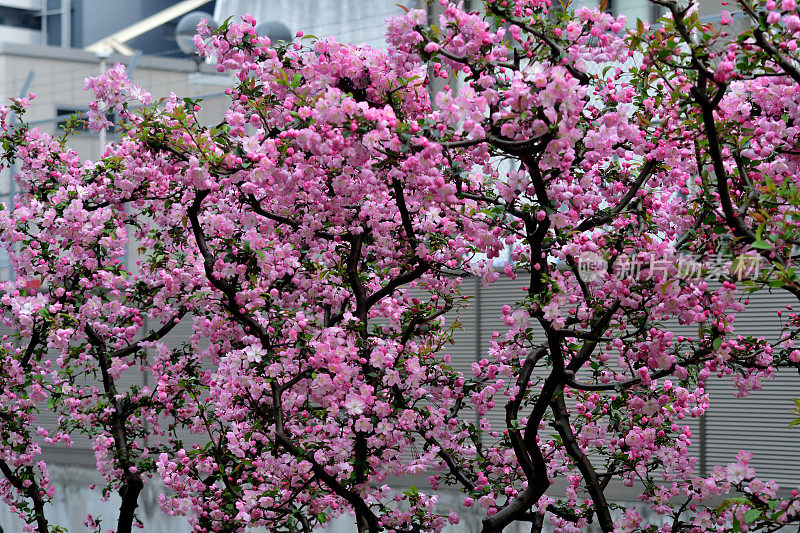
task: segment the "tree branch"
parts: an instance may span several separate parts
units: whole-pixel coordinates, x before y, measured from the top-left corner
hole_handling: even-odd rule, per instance
[[[636,180],[626,193],[620,200],[615,207],[609,211],[597,214],[583,221],[577,226],[576,231],[581,232],[588,230],[612,220],[624,210],[636,196],[638,192],[657,167],[659,162],[653,160],[649,160],[643,165]]]
[[[181,307],[174,317],[168,320],[161,328],[142,339],[124,348],[119,349],[111,354],[111,358],[120,358],[125,357],[134,353],[141,349],[141,344],[147,342],[159,340],[168,334],[180,321],[184,317],[188,311],[185,307]]]
[[[569,416],[562,393],[554,397],[550,404],[554,416],[553,425],[560,435],[565,448],[582,475],[586,484],[587,489],[595,505],[595,509],[601,529],[605,533],[612,532],[614,527],[609,508],[598,476],[587,456],[583,452],[578,444],[569,421]]]
[[[106,396],[114,408],[111,415],[112,436],[115,444],[116,454],[122,474],[121,485],[118,491],[121,498],[120,510],[117,522],[117,533],[131,533],[138,503],[138,498],[144,486],[141,476],[136,472],[130,471],[133,464],[130,457],[127,429],[125,425],[127,417],[123,403],[119,397],[114,381],[109,372],[111,363],[108,355],[105,341],[97,334],[91,326],[86,325],[84,330],[91,344],[96,348],[103,385]]]
[[[41,495],[38,483],[33,482],[27,487],[19,476],[14,473],[5,461],[0,461],[0,471],[13,487],[22,493],[27,495],[32,501],[34,508],[35,516],[37,527],[37,533],[49,533],[50,531],[48,522],[45,515],[44,508],[45,502]]]
[[[310,463],[316,476],[335,492],[334,493],[346,500],[354,509],[358,513],[365,518],[370,533],[378,533],[380,529],[378,518],[371,509],[359,495],[351,490],[346,488],[342,484],[311,456],[305,453],[294,445],[283,432],[276,432],[276,443],[283,447],[292,455],[299,458],[301,457]]]

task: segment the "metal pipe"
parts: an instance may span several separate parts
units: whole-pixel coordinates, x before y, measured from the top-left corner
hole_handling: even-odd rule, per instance
[[[66,48],[71,47],[71,0],[62,0],[61,19],[61,47]]]
[[[102,157],[105,147],[107,143],[107,139],[106,128],[100,130],[98,137],[98,141],[99,147],[98,154],[98,158]],[[100,75],[104,74],[107,68],[107,64],[106,62],[108,55],[106,54],[98,53],[99,63],[99,70]]]
[[[47,47],[48,43],[48,37],[47,33],[48,29],[48,15],[49,17],[48,8],[48,0],[41,0],[41,21],[42,45]]]

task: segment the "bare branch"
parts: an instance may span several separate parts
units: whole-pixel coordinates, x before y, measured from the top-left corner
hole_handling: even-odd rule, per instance
[[[606,533],[613,531],[614,527],[609,508],[598,476],[587,456],[583,452],[578,444],[569,421],[569,416],[562,394],[554,397],[550,404],[554,415],[553,425],[560,435],[565,448],[583,476],[588,491],[595,505],[595,509],[601,529]]]
[[[13,487],[22,493],[27,495],[32,501],[34,508],[37,529],[37,533],[49,533],[50,531],[48,522],[45,515],[44,508],[45,503],[42,497],[38,483],[32,482],[27,488],[22,478],[15,474],[5,461],[0,461],[0,471]]]
[[[583,221],[577,226],[576,231],[581,232],[586,231],[595,227],[606,223],[612,220],[624,210],[636,196],[638,192],[657,167],[658,162],[654,160],[649,160],[643,165],[636,180],[626,193],[620,200],[615,207],[608,211],[597,214]]]

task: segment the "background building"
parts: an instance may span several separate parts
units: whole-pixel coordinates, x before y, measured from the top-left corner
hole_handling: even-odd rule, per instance
[[[176,0],[0,0],[0,41],[24,44],[82,48],[105,37],[113,32],[123,29],[176,3]],[[186,57],[175,44],[174,31],[177,20],[172,20],[132,40],[129,45],[149,55]],[[208,0],[199,9],[213,13],[216,0]]]
[[[340,42],[361,44],[365,43],[377,48],[384,47],[385,21],[387,17],[400,15],[403,11],[397,6],[402,5],[410,9],[422,4],[417,0],[374,0],[367,2],[363,0],[337,0],[335,8],[324,9],[320,0],[275,0],[265,1],[243,0],[217,0],[213,17],[220,22],[232,14],[239,15],[250,13],[260,22],[275,20],[284,23],[290,30],[293,35],[299,30],[320,37],[332,35]]]
[[[83,78],[99,74],[102,58],[82,48],[176,3],[171,0],[0,0],[0,101],[32,92],[38,95],[25,120],[57,136],[66,117],[86,110],[90,96],[82,90]],[[702,419],[688,421],[695,435],[693,444],[701,472],[708,472],[714,465],[729,463],[740,448],[755,452],[753,463],[762,479],[775,479],[790,491],[800,477],[800,442],[795,431],[787,429],[800,379],[788,371],[744,401],[735,399],[730,381],[721,380],[709,382],[713,406]],[[338,2],[319,0],[215,0],[201,6],[218,20],[251,11],[259,21],[276,20],[285,24],[293,34],[299,30],[322,37],[333,34],[341,41],[383,46],[384,18],[401,13],[396,0],[342,0]],[[212,70],[199,66],[180,51],[174,40],[176,18],[127,42],[129,47],[144,52],[141,56],[112,55],[104,60],[107,66],[119,61],[129,66],[133,81],[159,98],[172,93],[204,99],[205,121],[219,121],[228,103],[223,91],[232,81],[214,76]],[[113,500],[104,504],[97,503],[98,494],[87,489],[90,482],[103,486],[93,468],[94,457],[89,442],[79,440],[71,450],[45,449],[54,479],[60,487],[53,509],[54,522],[67,526],[70,531],[83,531],[81,524],[87,512],[112,517],[118,504]],[[487,288],[475,280],[466,280],[464,294],[474,297],[473,305],[458,318],[463,325],[451,350],[455,366],[465,372],[487,352],[492,332],[503,329],[500,307],[520,294],[523,283],[504,278]],[[782,293],[756,295],[747,312],[736,318],[739,331],[774,338],[780,326],[776,312],[792,301]],[[167,518],[158,510],[152,486],[142,498],[142,515],[148,533],[189,531],[184,520]],[[614,14],[625,13],[633,26],[637,18],[653,21],[659,13],[643,0],[609,0],[608,7]],[[88,130],[74,135],[69,143],[87,159],[99,155],[104,139]],[[710,22],[719,17],[722,6],[717,0],[703,0],[699,14]],[[9,533],[21,530],[21,525],[3,504],[0,508],[0,525]],[[8,202],[14,191],[8,170],[0,175],[0,201]],[[190,335],[190,323],[187,319],[172,334],[169,341],[180,344]],[[632,502],[634,495],[628,488],[609,488],[610,499]],[[478,520],[466,520],[450,531],[478,531]],[[334,532],[354,530],[349,520],[341,520],[328,530]],[[456,491],[442,496],[441,506],[459,505]],[[7,260],[0,257],[0,280],[9,278]],[[595,4],[594,0],[576,0],[572,7]],[[401,2],[408,7],[420,5],[416,0]],[[42,415],[42,424],[55,422]]]

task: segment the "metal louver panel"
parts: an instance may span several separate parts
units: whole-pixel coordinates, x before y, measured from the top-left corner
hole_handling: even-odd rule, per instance
[[[480,316],[480,327],[476,334],[479,340],[480,350],[479,359],[487,357],[495,332],[499,335],[497,339],[502,339],[509,328],[503,321],[502,306],[511,305],[513,309],[515,303],[525,298],[525,288],[528,284],[528,278],[522,275],[515,280],[502,275],[499,279],[490,285],[481,288],[478,304]],[[498,391],[494,398],[495,406],[486,417],[491,427],[492,432],[496,431],[501,434],[506,428],[504,407],[508,400],[503,391]],[[537,379],[546,375],[545,365],[541,365],[534,370],[531,380],[535,383]],[[492,436],[485,436],[485,444],[489,444],[495,440]],[[504,377],[507,387],[512,384],[509,379]],[[543,336],[539,336],[534,341],[543,340]]]
[[[163,340],[167,346],[173,349],[180,349],[185,345],[190,344],[190,339],[193,334],[193,330],[194,318],[189,315],[184,317],[179,324],[175,326]],[[185,449],[191,449],[194,444],[204,445],[208,440],[208,433],[194,433],[184,428],[177,431],[177,438],[181,440]],[[213,365],[209,361],[205,360],[201,365],[201,369],[207,371],[214,371]],[[157,383],[153,383],[154,377],[150,375],[146,378],[150,380],[149,386],[155,389]],[[205,347],[208,343],[203,343],[198,346],[198,351]]]
[[[781,327],[785,322],[785,316],[782,320],[776,312],[781,311],[787,314],[787,305],[793,305],[800,308],[800,303],[796,298],[786,291],[773,289],[772,291],[762,290],[745,297],[749,299],[746,310],[736,315],[734,324],[737,334],[762,336],[771,341],[778,340]]]
[[[735,398],[736,389],[730,377],[720,378],[713,376],[708,380],[708,389],[711,399],[711,406],[706,415],[706,461],[709,471],[715,466],[734,462],[736,453],[742,449],[750,451],[754,456],[751,462],[761,480],[774,479],[786,489],[794,489],[800,479],[800,434],[797,429],[789,429],[788,425],[794,417],[791,412],[793,405],[792,398],[800,398],[800,378],[794,370],[784,369],[777,373],[775,380],[763,382],[764,389],[751,392],[747,398]],[[750,295],[747,309],[737,315],[734,325],[738,334],[760,336],[774,342],[779,338],[782,322],[776,313],[797,302],[792,295],[784,291],[769,292],[765,290]]]
[[[472,373],[471,367],[476,358],[478,347],[475,342],[476,338],[475,332],[478,325],[478,315],[479,282],[474,278],[467,278],[462,281],[460,292],[463,297],[468,298],[468,302],[464,307],[451,310],[446,316],[445,328],[451,328],[457,320],[458,324],[453,330],[452,339],[454,343],[445,345],[440,352],[440,356],[447,354],[451,357],[451,365],[454,370],[462,372],[467,375]],[[428,293],[418,288],[408,290],[408,297],[417,297],[426,302],[430,297]]]
[[[800,398],[800,378],[795,371],[785,370],[778,373],[775,380],[765,384],[765,390],[754,391],[746,398],[734,398],[735,388],[729,378],[709,380],[709,391],[711,398],[711,407],[706,415],[707,430],[706,436],[707,461],[710,469],[714,465],[723,465],[736,461],[735,456],[739,450],[746,450],[754,454],[751,464],[756,470],[757,477],[763,480],[773,479],[786,489],[794,489],[800,481],[800,434],[798,429],[787,427],[794,417],[791,411],[793,405],[792,398]]]
[[[453,369],[462,373],[467,378],[473,374],[472,365],[480,355],[476,335],[480,325],[479,305],[480,289],[480,282],[475,278],[467,278],[462,281],[461,290],[462,296],[469,298],[466,307],[452,311],[447,316],[449,326],[457,319],[460,327],[454,329],[452,337],[453,344],[444,347],[442,352],[450,355]],[[475,422],[474,414],[471,409],[464,409],[458,415],[459,419]],[[465,405],[470,406],[467,398]]]
[[[461,290],[461,295],[470,299],[466,307],[452,311],[448,315],[448,327],[457,317],[460,327],[454,330],[453,337],[454,344],[445,347],[443,351],[451,356],[453,369],[462,372],[466,375],[472,375],[472,365],[479,353],[476,341],[476,333],[479,323],[478,299],[480,294],[480,284],[475,278],[468,278],[462,281]]]
[[[466,377],[472,374],[472,364],[475,360],[477,350],[475,332],[478,322],[477,299],[477,284],[475,278],[467,278],[462,280],[459,291],[462,297],[469,299],[463,307],[454,309],[445,315],[445,328],[452,328],[452,343],[445,344],[437,355],[437,360],[442,360],[445,355],[450,355],[450,365],[454,370],[463,373]],[[401,454],[401,461],[407,462],[417,458],[422,451],[421,441],[417,441]],[[408,289],[408,297],[416,297],[423,301],[427,301],[430,297],[429,293],[418,288]],[[464,420],[474,421],[472,409],[465,408],[459,413],[458,418]],[[469,406],[468,399],[464,405]]]

